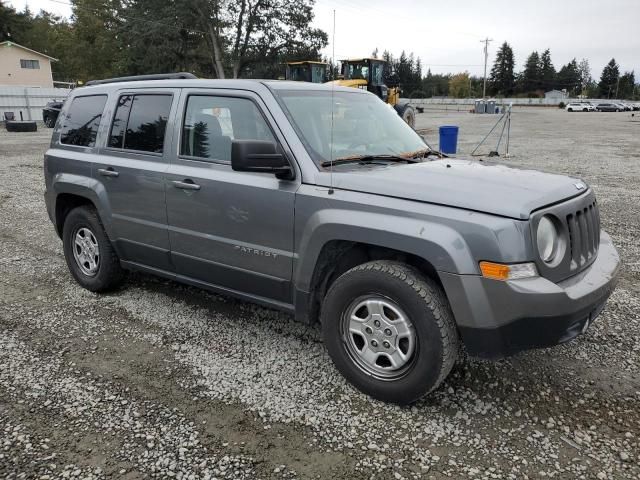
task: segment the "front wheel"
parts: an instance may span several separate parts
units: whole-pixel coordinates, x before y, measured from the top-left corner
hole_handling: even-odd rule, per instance
[[[353,268],[338,278],[331,287],[323,303],[321,319],[324,340],[330,356],[337,368],[348,381],[361,391],[379,400],[401,404],[410,404],[437,388],[451,371],[459,352],[459,337],[451,311],[443,291],[436,283],[408,265],[390,261],[374,261]]]

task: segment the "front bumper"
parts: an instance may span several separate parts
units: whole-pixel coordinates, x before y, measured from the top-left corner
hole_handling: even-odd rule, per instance
[[[470,355],[486,358],[501,358],[527,349],[548,347],[569,341],[585,331],[602,310],[608,298],[616,286],[620,262],[618,254],[606,232],[601,232],[600,243],[597,259],[586,269],[570,278],[558,283],[554,283],[542,277],[502,282],[473,275],[461,275],[439,272],[465,346]]]

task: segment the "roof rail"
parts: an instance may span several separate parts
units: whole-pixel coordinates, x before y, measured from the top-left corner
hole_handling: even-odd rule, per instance
[[[85,86],[99,85],[103,84],[136,81],[156,80],[179,79],[194,79],[199,78],[192,74],[187,72],[181,72],[179,73],[155,74],[120,77],[98,80],[92,80],[85,83]]]

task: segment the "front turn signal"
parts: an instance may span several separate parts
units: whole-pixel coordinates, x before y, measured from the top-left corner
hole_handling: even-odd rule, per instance
[[[536,267],[534,263],[508,264],[502,264],[485,261],[481,261],[479,264],[481,272],[483,277],[491,279],[504,281],[511,280],[534,277],[538,275]]]

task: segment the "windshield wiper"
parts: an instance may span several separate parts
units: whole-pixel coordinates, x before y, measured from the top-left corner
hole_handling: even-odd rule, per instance
[[[412,153],[412,158],[416,159],[414,158],[424,159],[432,155],[438,156],[440,158],[447,158],[449,157],[445,154],[432,148],[428,148],[426,149],[419,150],[417,151]]]
[[[321,162],[321,167],[327,167],[333,165],[337,165],[351,163],[368,163],[377,160],[396,162],[418,163],[422,160],[418,158],[405,157],[397,155],[387,154],[376,154],[374,155],[365,155],[345,157],[339,158],[332,161],[328,160]]]

